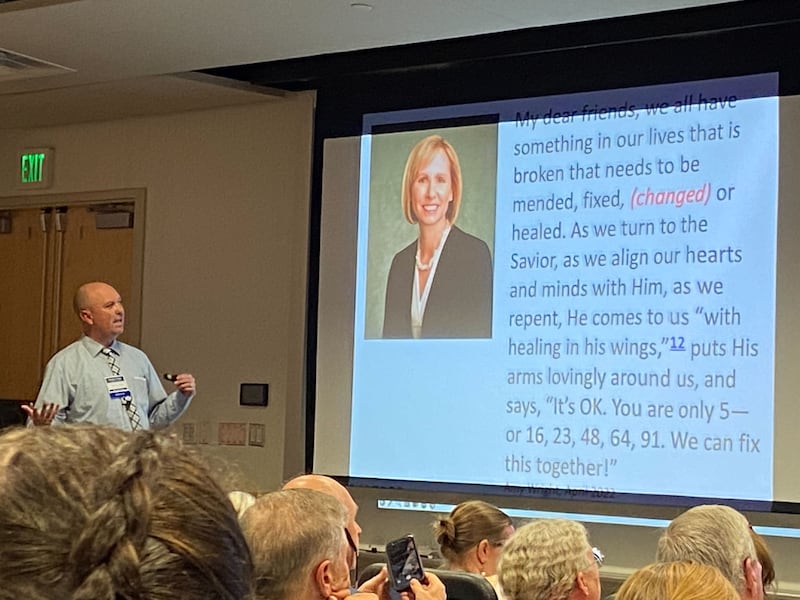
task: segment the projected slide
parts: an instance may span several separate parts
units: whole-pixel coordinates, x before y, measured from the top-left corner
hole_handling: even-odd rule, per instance
[[[349,474],[358,477],[474,483],[543,490],[552,495],[633,493],[770,500],[772,496],[778,125],[777,74],[600,92],[368,115],[361,145]]]

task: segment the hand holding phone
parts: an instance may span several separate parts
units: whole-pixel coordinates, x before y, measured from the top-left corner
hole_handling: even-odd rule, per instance
[[[400,592],[410,589],[410,582],[413,578],[423,582],[425,578],[424,572],[414,537],[410,534],[386,543],[386,552],[390,581],[393,589]]]

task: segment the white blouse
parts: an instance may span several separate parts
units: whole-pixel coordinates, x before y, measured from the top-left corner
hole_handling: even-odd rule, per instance
[[[413,283],[411,305],[411,317],[412,335],[415,340],[421,338],[422,325],[426,306],[430,291],[436,272],[441,253],[450,231],[450,226],[448,225],[445,230],[429,264],[430,271],[428,277],[424,290],[420,292],[419,287],[420,264],[419,257],[419,239],[417,245],[414,279]]]

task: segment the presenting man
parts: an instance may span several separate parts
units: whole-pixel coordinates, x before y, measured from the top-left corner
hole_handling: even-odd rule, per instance
[[[124,331],[124,309],[120,295],[112,286],[103,282],[91,282],[81,286],[74,296],[74,308],[81,322],[84,335],[78,340],[56,353],[47,364],[43,381],[34,407],[24,406],[32,425],[48,425],[52,423],[90,423],[110,425],[129,430],[166,427],[176,420],[186,409],[196,390],[194,377],[189,373],[178,374],[174,380],[177,391],[167,395],[154,368],[146,355],[141,350],[116,340]]]

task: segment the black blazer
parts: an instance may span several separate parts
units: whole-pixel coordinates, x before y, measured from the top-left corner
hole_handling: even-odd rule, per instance
[[[429,295],[423,320],[421,338],[491,338],[492,312],[492,265],[489,250],[485,242],[452,226],[440,257]],[[383,333],[383,338],[411,338],[411,303],[417,240],[395,255],[389,273],[386,291]]]

